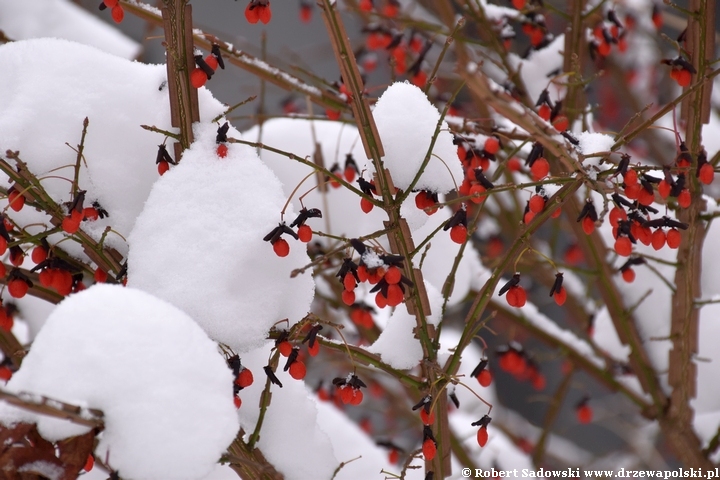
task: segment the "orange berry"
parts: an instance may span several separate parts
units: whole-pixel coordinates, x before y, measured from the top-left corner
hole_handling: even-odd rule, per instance
[[[521,170],[521,163],[517,158],[513,157],[508,160],[506,165],[508,170],[511,171],[517,172]]]
[[[587,216],[583,218],[582,223],[582,228],[586,235],[588,235],[592,234],[595,228],[595,224],[593,220],[588,216]]]
[[[536,214],[535,213],[531,211],[527,211],[524,215],[523,219],[523,223],[528,224],[533,220]]]
[[[492,375],[490,371],[486,368],[487,369],[482,370],[476,377],[481,386],[486,387],[487,387],[491,384],[492,380]]]
[[[628,217],[624,209],[618,207],[614,207],[609,214],[609,218],[610,224],[614,227],[618,227],[620,221],[626,221]]]
[[[548,175],[549,171],[549,163],[544,157],[540,157],[532,164],[531,168],[531,172],[534,180],[538,181],[542,179]]]
[[[289,253],[289,245],[286,240],[280,238],[273,243],[273,249],[277,256],[282,257],[286,257]]]
[[[71,216],[66,216],[62,222],[62,227],[63,231],[69,234],[73,234],[76,233],[80,226],[80,222],[78,219],[77,221]]]
[[[306,374],[306,368],[305,364],[301,361],[296,361],[291,364],[289,368],[289,372],[292,377],[297,380],[301,380],[305,378]],[[268,22],[263,22],[266,23]]]
[[[614,248],[618,255],[625,257],[627,257],[631,254],[632,250],[632,243],[628,237],[621,236],[616,239],[615,243]]]
[[[365,265],[360,265],[357,270],[358,277],[361,283],[362,282],[368,281],[369,276],[367,268]]]
[[[652,245],[655,250],[659,250],[665,246],[666,240],[666,234],[662,229],[658,229],[653,232],[652,237]]]
[[[235,382],[239,387],[244,388],[248,387],[253,384],[254,378],[252,372],[247,368],[243,368],[238,375]]]
[[[677,84],[683,88],[689,86],[692,80],[692,76],[691,72],[685,69],[680,69],[677,74],[676,80]]]
[[[311,241],[313,234],[312,229],[307,225],[300,225],[302,226],[298,227],[298,232],[297,232],[299,240],[304,243],[308,243]]]
[[[533,195],[529,201],[529,210],[534,213],[541,213],[544,208],[545,204],[545,200],[542,196],[538,195]]]
[[[477,441],[480,447],[484,447],[486,444],[488,440],[488,435],[487,428],[484,426],[478,430],[477,435]]]
[[[479,204],[484,201],[486,197],[480,195],[486,191],[485,187],[479,184],[475,184],[470,187],[469,192],[469,196],[471,196],[470,200],[474,203]]]
[[[422,451],[426,461],[431,461],[435,458],[437,448],[435,443],[430,437],[423,442]]]
[[[634,281],[635,277],[635,273],[633,269],[631,268],[627,268],[621,272],[623,279],[626,283],[631,283]]]
[[[401,281],[402,273],[398,267],[393,265],[389,267],[384,277],[388,284],[392,285],[397,284]]]
[[[197,67],[190,72],[190,81],[192,86],[196,89],[198,89],[205,85],[208,79],[206,74],[201,68]]]
[[[641,188],[639,192],[638,198],[638,202],[642,205],[647,206],[651,205],[654,201],[654,194],[644,188]]]
[[[24,279],[15,278],[11,280],[7,284],[9,294],[14,298],[20,298],[24,297],[27,293],[29,289],[29,285]]]
[[[72,276],[70,272],[66,270],[59,269],[53,274],[51,287],[55,289],[59,293],[62,295],[69,295],[72,291],[72,282],[73,284]]]
[[[701,183],[708,185],[712,183],[714,179],[714,170],[712,165],[706,162],[700,169],[698,173],[698,177]]]
[[[111,15],[113,19],[116,23],[120,23],[123,21],[124,17],[124,11],[121,5],[117,4],[119,5],[114,6],[111,11]]]
[[[354,304],[356,299],[356,295],[354,291],[343,290],[341,297],[344,304],[350,306]]]
[[[636,171],[631,169],[626,171],[623,178],[626,185],[634,185],[638,183],[638,176]]]
[[[519,308],[525,305],[527,297],[526,293],[524,288],[516,285],[512,287],[507,291],[506,296],[506,300],[509,305],[515,307]]]
[[[677,229],[673,228],[667,232],[666,237],[668,247],[672,249],[677,249],[681,242],[681,234]]]
[[[374,204],[370,201],[364,197],[362,199],[361,197],[360,205],[363,212],[367,214],[368,213],[374,208]]]
[[[289,357],[289,356],[292,351],[292,346],[289,341],[285,340],[277,344],[277,348],[281,355],[285,357]]]
[[[388,286],[387,300],[387,304],[392,307],[397,306],[403,302],[404,296],[403,292],[399,285],[395,284],[392,284]]]
[[[499,151],[500,147],[500,143],[498,137],[490,136],[485,140],[484,145],[484,150],[489,153],[494,155]]]
[[[50,287],[53,282],[53,278],[55,274],[55,269],[47,268],[40,272],[39,276],[39,280],[41,284],[45,287]]]
[[[555,301],[558,306],[562,306],[565,302],[567,298],[567,292],[565,288],[561,286],[559,290],[555,292],[553,296]]]
[[[466,241],[467,237],[467,229],[463,224],[459,224],[452,227],[450,231],[450,237],[452,241],[458,244],[462,244]]]
[[[336,110],[326,109],[325,113],[329,120],[337,120],[341,117],[341,112]]]

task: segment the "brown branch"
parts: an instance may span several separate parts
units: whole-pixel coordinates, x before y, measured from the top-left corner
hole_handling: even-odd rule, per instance
[[[81,407],[45,397],[22,392],[17,394],[2,390],[0,390],[0,400],[4,401],[19,408],[44,415],[64,419],[77,424],[93,428],[103,428],[103,412],[96,409]]]

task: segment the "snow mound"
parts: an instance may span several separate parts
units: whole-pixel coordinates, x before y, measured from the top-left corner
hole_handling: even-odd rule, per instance
[[[215,345],[189,317],[176,308],[144,292],[119,286],[97,285],[64,300],[53,312],[36,338],[20,369],[6,387],[13,392],[24,391],[103,410],[105,425],[96,453],[126,478],[137,480],[176,479],[198,479],[208,474],[237,433],[238,424],[232,397],[232,375]],[[2,403],[0,417],[6,422],[24,421],[37,422],[40,434],[52,441],[86,432],[87,428],[49,417],[35,415]]]
[[[440,114],[421,89],[407,82],[402,83],[398,82],[390,86],[377,101],[373,114],[385,152],[383,159],[385,166],[389,169],[396,187],[406,190],[420,169],[428,150],[438,122]],[[463,172],[447,124],[443,121],[433,149],[433,153],[415,188],[419,190],[423,189],[441,193],[447,193],[463,180]]]
[[[277,322],[287,318],[293,324],[308,314],[314,293],[314,281],[309,273],[290,278],[290,271],[309,262],[305,245],[287,235],[283,237],[290,245],[290,254],[284,258],[278,257],[264,237],[278,225],[285,200],[280,182],[249,146],[230,145],[226,159],[215,154],[216,125],[196,125],[196,142],[185,153],[181,162],[156,182],[129,238],[128,285],[147,291],[181,308],[199,323],[213,339],[224,343],[241,353],[264,344],[267,331]],[[296,217],[289,207],[284,216],[289,224]]]

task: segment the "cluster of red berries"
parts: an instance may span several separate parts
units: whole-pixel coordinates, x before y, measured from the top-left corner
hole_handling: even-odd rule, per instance
[[[121,5],[118,0],[103,0],[99,6],[99,10],[111,9],[111,15],[113,19],[116,23],[121,23],[124,18],[124,11]]]
[[[554,102],[550,99],[549,91],[546,89],[541,92],[536,103],[537,113],[542,119],[550,123],[560,132],[565,132],[569,127],[569,122],[567,117],[561,113],[563,104],[561,100]],[[539,178],[543,178],[547,173],[545,175],[539,176]],[[540,156],[542,156],[542,151],[540,151]],[[537,144],[532,147],[536,148]],[[538,176],[534,175],[537,179]]]
[[[483,172],[488,171],[490,165],[490,161],[496,161],[495,156],[503,147],[499,137],[495,135],[490,136],[485,139],[482,149],[477,147],[473,138],[467,138],[455,135],[453,139],[453,144],[457,145],[457,154],[463,166],[464,172],[464,178],[462,183],[458,188],[458,192],[462,195],[466,196],[475,194],[475,191],[471,188],[481,182],[477,178],[475,172],[479,169]],[[476,203],[481,203],[484,199],[483,197],[478,200],[472,200]],[[478,193],[484,192],[487,188],[478,191]]]
[[[290,250],[289,244],[281,235],[287,234],[300,241],[306,243],[310,242],[312,238],[312,229],[304,223],[310,218],[322,218],[322,214],[320,210],[315,208],[309,209],[303,207],[295,220],[288,227],[284,222],[280,222],[278,226],[273,229],[270,233],[263,238],[264,241],[270,242],[276,255],[280,257],[284,257],[288,255]],[[291,228],[296,226],[299,228],[297,233]]]
[[[397,17],[400,8],[400,4],[398,0],[385,0],[382,7],[380,11],[381,14],[388,17],[393,18]],[[375,8],[373,0],[360,0],[359,5],[359,9],[364,12],[372,12]]]
[[[534,219],[536,215],[542,212],[545,208],[549,198],[543,186],[537,185],[535,188],[535,193],[531,196],[526,204],[523,216],[523,223],[528,224]],[[557,218],[560,216],[561,212],[560,208],[556,208],[551,215],[551,218]]]
[[[524,14],[521,28],[524,34],[528,36],[532,48],[538,50],[548,45],[553,38],[552,34],[548,32],[547,26],[545,22],[545,17],[542,13],[535,11],[529,11]]]
[[[360,255],[360,260],[358,265],[350,258],[345,258],[339,270],[336,275],[342,283],[344,288],[342,295],[343,303],[349,306],[353,306],[356,300],[355,289],[359,283],[366,282],[374,286],[369,293],[376,293],[375,302],[378,308],[395,307],[404,301],[405,287],[413,288],[413,282],[402,273],[404,266],[404,256],[386,254],[378,255],[357,239],[352,239],[351,244]],[[360,319],[367,325],[372,326],[372,319]]]
[[[377,52],[385,50],[394,66],[395,75],[405,75],[412,83],[420,88],[424,88],[428,80],[427,73],[423,70],[426,56],[433,44],[421,33],[414,31],[410,32],[408,40],[405,36],[405,32],[377,24],[370,24],[363,28],[363,33],[367,34],[365,47],[358,57],[359,63],[368,74],[377,67]],[[408,62],[408,57],[414,57],[411,62]]]
[[[354,374],[350,374],[347,376],[334,378],[332,382],[336,389],[336,398],[339,398],[343,404],[358,405],[361,403],[364,397],[363,392],[359,389],[368,387],[365,383]]]
[[[219,45],[213,44],[211,49],[211,53],[204,58],[199,54],[194,56],[196,67],[190,73],[190,81],[192,86],[197,89],[205,85],[206,82],[211,79],[218,67],[225,69],[224,61],[222,57]]]
[[[498,365],[500,369],[512,375],[518,381],[529,381],[535,390],[540,391],[544,389],[546,385],[546,379],[533,359],[529,357],[522,347],[515,342],[511,342],[507,345],[499,347],[496,351],[498,358]]]
[[[347,153],[343,169],[341,169],[338,162],[334,163],[330,168],[330,172],[340,178],[344,178],[348,183],[352,183],[359,173],[359,170],[356,162],[352,154]],[[338,188],[342,185],[338,181],[328,175],[325,182],[329,182],[331,187]]]
[[[233,384],[234,394],[234,403],[236,408],[240,408],[242,402],[238,394],[242,390],[253,384],[254,380],[252,371],[242,366],[241,360],[237,354],[235,354],[226,359],[228,365],[233,372],[234,380]]]
[[[68,214],[63,219],[61,225],[64,232],[72,235],[78,231],[82,221],[94,221],[100,218],[104,218],[109,215],[107,211],[103,209],[97,201],[94,201],[90,207],[84,207],[85,195],[86,191],[81,190],[76,193],[74,200],[68,204]]]
[[[420,409],[420,417],[423,424],[423,436],[422,451],[426,461],[432,461],[436,455],[437,449],[437,442],[434,437],[431,426],[435,421],[435,414],[432,410],[432,395],[426,395],[416,404],[412,408],[413,411]]]
[[[620,52],[625,52],[627,49],[627,41],[626,37],[627,31],[619,20],[615,11],[611,9],[607,11],[606,20],[599,23],[593,30],[593,37],[589,45],[591,57],[594,58],[596,54],[605,57],[609,55],[613,45],[617,45]]]
[[[245,16],[248,22],[252,24],[256,24],[259,22],[266,24],[270,22],[272,15],[269,0],[251,0],[249,4],[246,7],[245,12]]]

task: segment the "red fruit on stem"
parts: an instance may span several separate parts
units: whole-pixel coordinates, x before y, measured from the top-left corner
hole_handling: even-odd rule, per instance
[[[361,390],[359,389],[351,388],[351,391],[352,395],[350,400],[348,403],[355,406],[359,405],[362,401],[364,396]]]
[[[205,63],[213,70],[217,70],[217,69],[219,65],[217,58],[212,54],[208,54],[204,59]]]
[[[714,170],[712,165],[706,162],[700,169],[698,173],[698,178],[701,183],[708,185],[712,183],[714,179]]]
[[[632,283],[635,279],[635,273],[633,269],[631,268],[627,268],[621,272],[623,279],[626,283]]]
[[[7,240],[3,237],[0,236],[0,255],[4,254],[7,250]]]
[[[311,21],[312,15],[312,10],[310,6],[308,5],[301,5],[300,12],[300,20],[304,23],[308,23]]]
[[[364,197],[362,199],[361,197],[360,205],[363,212],[367,214],[368,213],[374,208],[374,204],[370,201]]]
[[[420,416],[423,423],[423,424],[428,425],[432,425],[435,421],[435,413],[431,409],[430,413],[425,412],[425,408],[421,408],[420,412]]]
[[[315,341],[312,346],[313,347],[308,347],[308,352],[311,357],[314,357],[318,355],[320,348],[320,343],[317,341]]]
[[[559,290],[555,292],[553,296],[554,300],[558,306],[562,306],[565,302],[567,298],[567,292],[565,288],[561,286]]]
[[[298,232],[297,232],[299,240],[304,243],[308,243],[311,241],[313,234],[312,229],[307,225],[300,225],[302,226],[298,227]]]
[[[285,357],[288,357],[292,351],[292,346],[289,341],[285,340],[277,344],[277,348],[281,355]]]
[[[73,216],[66,216],[62,222],[62,227],[63,231],[69,234],[73,234],[76,233],[80,226],[80,220],[73,219]]]
[[[426,461],[432,461],[436,454],[436,444],[430,437],[423,442],[422,451]]]
[[[216,152],[218,156],[218,157],[223,158],[227,157],[228,147],[223,143],[222,143],[217,146]]]
[[[506,166],[509,171],[517,172],[521,170],[522,166],[521,167],[521,163],[517,158],[513,157],[508,160]]]
[[[280,238],[272,244],[275,254],[280,257],[286,257],[289,253],[290,248],[288,243],[285,239]]]
[[[667,181],[663,179],[658,185],[658,192],[661,197],[661,198],[665,199],[670,195],[672,187],[671,186]]]
[[[235,381],[236,384],[241,387],[244,388],[248,387],[253,384],[254,380],[253,374],[252,374],[251,370],[247,368],[243,368],[238,375]]]
[[[94,458],[92,454],[89,454],[85,464],[83,468],[84,471],[88,472],[92,470],[94,466]],[[106,0],[106,2],[107,4],[107,0]]]
[[[477,439],[478,445],[483,448],[486,444],[488,440],[488,435],[487,428],[488,427],[484,426],[478,430],[477,435]]]
[[[190,72],[190,81],[192,86],[196,89],[198,89],[205,85],[208,79],[206,74],[201,68],[197,67]]]
[[[549,171],[549,163],[544,157],[540,157],[532,164],[531,168],[531,172],[534,180],[538,181],[542,179],[548,175]]]
[[[306,374],[306,368],[305,364],[301,361],[295,361],[290,365],[289,370],[291,377],[297,380],[301,380],[305,378]]]
[[[542,196],[538,195],[533,195],[529,201],[529,210],[534,213],[541,213],[544,208],[545,204],[545,200]]]
[[[8,195],[8,199],[10,207],[15,211],[18,212],[22,209],[25,203],[25,199],[24,196],[15,190],[12,190]]]
[[[566,131],[569,127],[569,122],[568,118],[564,115],[558,115],[554,121],[553,120],[553,125],[557,130],[561,132]]]
[[[339,111],[334,110],[326,109],[325,113],[329,120],[337,120],[341,117],[341,112]]]
[[[493,136],[490,136],[485,140],[484,145],[484,150],[489,153],[494,155],[499,151],[500,147],[500,142],[498,138]]]
[[[160,176],[164,175],[169,169],[169,163],[166,161],[159,161],[157,165],[157,169]]]
[[[2,380],[6,382],[11,378],[13,374],[12,370],[10,370],[10,368],[6,366],[2,366],[1,368],[0,366],[0,380]]]
[[[672,228],[667,232],[666,237],[667,244],[669,248],[673,249],[677,249],[681,242],[681,235],[678,229]]]
[[[359,8],[361,11],[368,12],[372,11],[373,8],[373,4],[371,0],[361,0],[359,4]]]
[[[506,300],[509,305],[514,307],[519,308],[525,305],[527,298],[524,288],[516,285],[512,287],[507,291],[506,296]]]
[[[546,385],[546,380],[543,374],[537,373],[532,380],[532,384],[533,388],[537,391],[541,391],[545,389]]]
[[[94,274],[94,278],[95,282],[99,283],[103,283],[107,281],[108,276],[107,272],[106,272],[99,267],[95,270]]]
[[[344,277],[343,282],[344,287],[346,291],[353,291],[355,288],[357,284],[355,279],[352,273],[351,272],[347,272]]]
[[[23,298],[27,293],[29,289],[29,285],[24,279],[15,278],[10,280],[7,285],[9,294],[14,298]]]
[[[343,290],[342,295],[341,293],[341,298],[344,304],[350,306],[354,304],[356,299],[356,295],[354,291]]]
[[[638,176],[636,171],[631,169],[626,171],[623,178],[626,185],[634,185],[638,183]]]
[[[482,203],[486,197],[482,195],[486,190],[486,188],[479,184],[475,184],[470,187],[469,192],[470,199],[473,203],[478,204]]]
[[[592,421],[593,413],[591,408],[588,404],[583,404],[576,409],[576,415],[579,423],[584,424],[588,424]]]
[[[614,248],[618,255],[622,256],[627,257],[631,254],[632,250],[632,243],[628,237],[620,236],[615,242]]]
[[[119,5],[114,6],[111,11],[111,15],[113,19],[116,23],[120,23],[123,21],[124,17],[124,11],[121,5],[117,4]]]
[[[679,70],[675,79],[679,86],[684,87],[682,88],[689,86],[692,80],[692,76],[691,72],[685,69]]]
[[[394,464],[398,463],[399,457],[399,452],[398,450],[393,448],[389,451],[388,455],[388,459],[389,463]]]
[[[264,6],[259,6],[255,9],[258,10],[258,17],[260,21],[264,24],[268,24],[272,18],[272,14],[271,9],[269,3]]]
[[[238,409],[240,408],[242,404],[242,400],[236,394],[233,399],[234,405],[236,409]]]
[[[687,208],[690,206],[691,202],[691,197],[690,193],[688,189],[685,189],[681,191],[681,192],[678,196],[678,204],[683,208]]]
[[[250,24],[254,24],[258,23],[259,19],[259,12],[257,6],[255,6],[253,0],[246,6],[245,13],[244,11],[246,19]]]
[[[582,228],[586,235],[588,235],[592,234],[595,228],[595,224],[593,220],[588,216],[586,216],[582,221]]]
[[[344,176],[346,180],[348,183],[352,183],[355,179],[356,173],[355,169],[351,167],[347,167],[344,171]]]
[[[539,106],[538,111],[538,116],[540,116],[543,120],[548,121],[549,121],[552,111],[552,109],[547,104],[543,104]]]
[[[491,384],[492,380],[492,375],[490,371],[486,368],[487,369],[482,370],[476,377],[481,386],[486,387],[487,387]]]
[[[383,292],[377,292],[377,293],[375,297],[375,302],[379,309],[380,308],[385,308],[388,304],[387,298],[381,293]]]
[[[626,221],[628,217],[624,209],[618,207],[614,207],[609,214],[609,218],[610,224],[614,227],[618,227],[620,221]]]
[[[387,304],[392,307],[397,306],[403,302],[404,296],[403,292],[399,285],[395,284],[388,285],[387,298]]]
[[[666,240],[666,234],[662,229],[658,229],[653,232],[652,237],[652,245],[655,250],[660,250],[665,246]]]
[[[450,237],[452,241],[458,244],[462,244],[466,241],[467,237],[467,228],[461,224],[457,224],[451,228],[450,233]]]
[[[384,277],[387,283],[391,285],[397,284],[401,281],[402,273],[398,267],[393,265],[389,267]]]
[[[95,221],[99,218],[99,214],[96,208],[92,207],[87,207],[83,209],[83,219],[90,221]]]
[[[36,264],[40,263],[47,259],[47,251],[44,246],[40,245],[35,247],[32,251],[31,256],[31,260]]]

